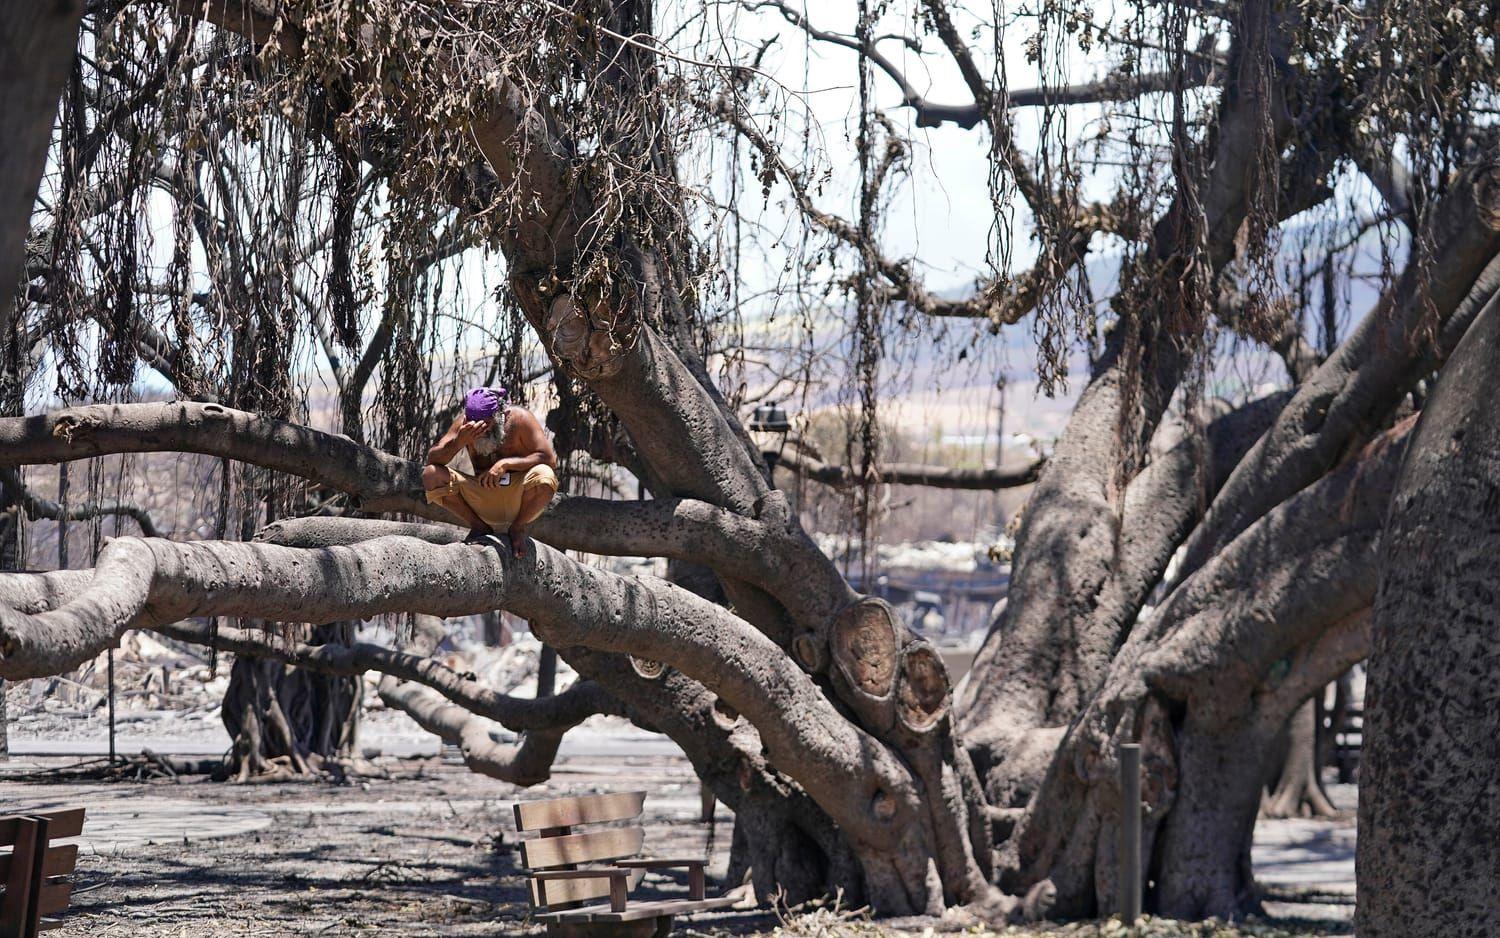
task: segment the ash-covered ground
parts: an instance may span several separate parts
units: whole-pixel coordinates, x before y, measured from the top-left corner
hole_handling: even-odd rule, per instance
[[[198,938],[298,935],[541,935],[530,921],[510,805],[519,800],[611,791],[646,790],[646,850],[657,855],[708,855],[715,889],[724,890],[733,815],[720,804],[711,825],[702,821],[699,787],[690,765],[670,741],[613,718],[598,717],[569,734],[550,782],[524,790],[467,772],[452,750],[368,693],[359,744],[383,777],[240,785],[150,771],[115,772],[113,782],[83,777],[101,771],[108,738],[106,660],[104,656],[74,673],[8,686],[13,757],[0,765],[0,812],[83,805],[89,811],[70,912],[60,936],[176,936]],[[217,714],[230,664],[225,655],[214,669],[195,651],[132,634],[115,654],[116,746],[122,758],[148,750],[181,756],[220,756],[229,744]],[[1134,935],[1347,935],[1352,904],[1353,824],[1347,818],[1334,821],[1265,821],[1257,829],[1256,868],[1270,900],[1271,921],[1240,929],[1145,922]],[[711,914],[680,923],[677,934],[823,936],[966,934],[1126,935],[1115,922],[988,929],[957,911],[946,918],[873,923],[851,909],[783,910],[764,908]],[[478,672],[489,685],[525,696],[534,692],[537,645],[526,637],[505,649],[466,648],[453,663]],[[686,894],[686,881],[670,872],[649,876],[639,889],[642,899]],[[1352,809],[1353,789],[1334,789],[1335,801]],[[572,680],[564,665],[559,686]]]

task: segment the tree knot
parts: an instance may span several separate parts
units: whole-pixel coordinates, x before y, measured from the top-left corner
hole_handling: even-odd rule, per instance
[[[57,418],[52,429],[52,435],[71,445],[78,436],[90,434],[100,423],[100,419],[92,416],[73,413],[66,413]]]

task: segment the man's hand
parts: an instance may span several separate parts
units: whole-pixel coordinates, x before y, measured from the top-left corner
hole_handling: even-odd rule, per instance
[[[494,425],[494,420],[482,420],[478,421],[467,421],[460,425],[455,440],[462,446],[469,446],[489,432]]]
[[[505,478],[510,471],[507,467],[507,458],[498,461],[481,475],[479,481],[482,487],[500,487],[506,484]]]

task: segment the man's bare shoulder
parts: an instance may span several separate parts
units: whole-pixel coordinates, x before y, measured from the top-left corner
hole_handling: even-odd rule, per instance
[[[506,418],[509,423],[529,429],[540,429],[541,425],[539,420],[528,408],[517,405],[509,405],[506,411]]]

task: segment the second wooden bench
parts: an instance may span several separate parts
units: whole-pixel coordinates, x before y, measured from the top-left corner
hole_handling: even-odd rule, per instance
[[[521,862],[532,871],[528,883],[536,921],[547,924],[549,936],[664,936],[670,933],[674,916],[730,906],[737,900],[733,897],[705,898],[704,858],[639,858],[645,833],[639,825],[574,832],[579,826],[637,819],[643,812],[645,792],[619,793],[517,803],[514,807],[517,832],[538,831],[540,836],[521,842]],[[631,903],[629,893],[648,869],[677,868],[688,871],[689,898]],[[585,901],[603,898],[609,901],[585,905]],[[579,864],[604,864],[582,868]]]

